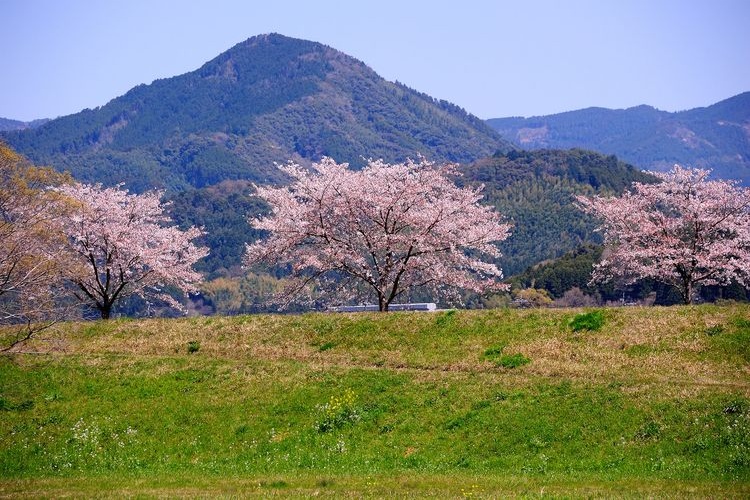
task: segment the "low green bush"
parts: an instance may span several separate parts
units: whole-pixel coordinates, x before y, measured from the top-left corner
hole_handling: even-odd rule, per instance
[[[496,366],[500,366],[506,368],[515,368],[527,364],[531,360],[520,353],[510,354],[503,354],[503,350],[507,347],[503,344],[488,347],[484,352],[482,358],[492,361]]]
[[[321,433],[329,432],[329,431],[340,428],[348,424],[353,424],[361,419],[360,411],[356,406],[356,394],[350,389],[346,389],[342,395],[332,395],[327,403],[319,406],[320,417],[315,424],[315,428]]]
[[[505,368],[514,368],[522,366],[529,363],[531,360],[520,353],[516,353],[511,355],[504,355],[499,358],[496,362],[496,364]]]
[[[605,322],[604,313],[599,310],[577,314],[570,322],[570,326],[574,332],[585,330],[590,331],[597,331],[601,329]]]

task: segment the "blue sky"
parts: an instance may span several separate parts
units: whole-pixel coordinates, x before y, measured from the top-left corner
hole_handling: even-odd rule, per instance
[[[136,85],[191,71],[235,44],[257,34],[273,32],[325,43],[365,62],[387,80],[397,80],[429,95],[455,103],[482,118],[541,115],[593,106],[623,108],[646,103],[669,111],[705,106],[750,89],[750,0],[583,0],[471,1],[342,1],[118,0],[0,0],[3,76],[0,80],[0,117],[27,120],[64,115],[103,105]]]

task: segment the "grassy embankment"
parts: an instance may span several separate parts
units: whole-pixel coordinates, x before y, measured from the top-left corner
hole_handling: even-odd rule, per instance
[[[412,313],[218,317],[165,320],[124,320],[60,325],[59,331],[24,347],[38,352],[0,358],[0,496],[179,495],[435,495],[439,496],[582,495],[749,497],[750,489],[750,306],[699,307],[609,309],[595,312],[576,310],[513,310]]]

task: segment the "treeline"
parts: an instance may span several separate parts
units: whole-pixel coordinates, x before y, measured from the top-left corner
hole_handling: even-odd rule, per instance
[[[519,273],[537,262],[557,257],[587,242],[599,242],[598,235],[594,232],[595,222],[573,205],[573,195],[599,192],[619,193],[634,181],[651,181],[651,177],[614,158],[582,150],[558,151],[508,152],[462,167],[463,176],[456,180],[460,183],[485,184],[486,202],[492,204],[514,224],[513,235],[502,245],[504,256],[499,262],[507,276]],[[252,195],[251,182],[236,179],[200,189],[192,189],[171,195],[170,216],[181,225],[203,227],[207,233],[202,242],[211,248],[211,255],[199,265],[210,278],[236,276],[244,245],[261,237],[248,225],[247,218],[259,216],[267,208]]]
[[[492,204],[514,224],[512,236],[501,245],[504,256],[500,262],[506,275],[511,276],[540,261],[556,258],[584,244],[601,242],[600,236],[595,232],[596,222],[573,204],[575,195],[596,193],[616,195],[621,193],[634,182],[654,182],[654,178],[613,157],[578,149],[566,150],[512,151],[481,160],[462,168],[464,175],[458,182],[484,183],[487,202]]]
[[[498,262],[508,277],[521,273],[538,262],[557,258],[583,245],[600,242],[595,221],[573,205],[573,196],[577,194],[607,193],[619,194],[634,181],[651,182],[653,178],[612,157],[581,150],[564,151],[513,151],[497,155],[462,167],[463,176],[458,179],[458,183],[485,184],[486,202],[494,205],[515,225],[511,237],[501,245],[504,256]],[[265,207],[253,197],[250,183],[243,181],[226,181],[216,186],[186,191],[172,196],[171,216],[184,227],[193,225],[204,228],[207,234],[200,242],[211,248],[211,255],[197,266],[208,276],[204,305],[217,311],[250,312],[258,309],[258,298],[246,278],[242,278],[241,259],[245,244],[257,240],[262,235],[251,229],[246,219],[262,214]],[[274,270],[266,276],[252,278],[253,284],[260,280],[263,287],[269,286],[284,273]],[[489,305],[476,298],[466,297],[465,304],[476,307]],[[585,277],[580,277],[575,286],[583,287],[590,277],[590,267]],[[430,300],[428,296],[418,300]]]
[[[591,283],[591,277],[594,265],[601,260],[603,246],[588,244],[566,253],[560,258],[535,264],[509,280],[514,291],[525,289],[544,290],[550,298],[565,306],[584,305],[580,303],[572,303],[580,293],[590,297],[588,304],[640,304],[671,305],[683,303],[677,289],[649,279],[645,279],[629,286],[616,283],[598,284]],[[736,282],[726,286],[705,286],[700,289],[699,299],[708,302],[723,300],[746,301],[750,299],[750,291]]]

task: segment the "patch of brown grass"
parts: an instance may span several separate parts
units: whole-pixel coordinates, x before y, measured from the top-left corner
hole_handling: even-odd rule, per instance
[[[605,326],[599,331],[573,332],[568,326],[569,321],[580,309],[532,310],[459,311],[441,321],[440,313],[272,315],[102,321],[61,324],[49,334],[62,354],[86,356],[89,363],[112,362],[110,356],[187,357],[196,362],[209,358],[268,362],[291,361],[321,367],[403,370],[414,372],[419,379],[430,373],[471,373],[513,379],[522,384],[525,378],[560,378],[599,381],[626,381],[631,385],[647,386],[657,382],[687,394],[703,387],[727,387],[750,394],[750,367],[722,360],[720,355],[706,356],[712,347],[706,329],[729,325],[733,318],[750,318],[750,305],[723,306],[628,308],[605,309]],[[521,353],[532,360],[529,364],[513,369],[500,367],[482,357],[483,350],[498,344],[505,345],[505,353]],[[27,350],[44,350],[45,340],[41,337],[25,346]],[[198,342],[199,352],[188,354],[188,342]],[[333,347],[321,349],[321,345],[330,341]]]

